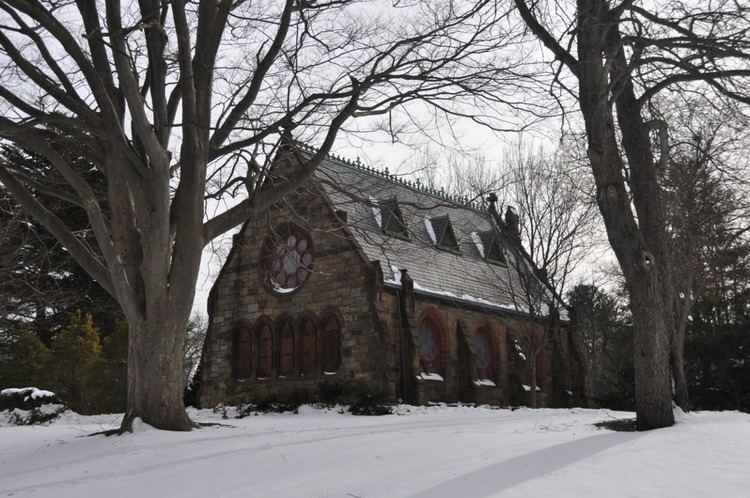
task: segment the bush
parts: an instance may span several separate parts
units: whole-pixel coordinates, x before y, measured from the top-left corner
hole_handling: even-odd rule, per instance
[[[0,389],[21,385],[34,385],[55,391],[65,404],[75,411],[86,414],[121,412],[125,407],[127,380],[127,324],[123,321],[117,321],[113,330],[102,339],[102,332],[95,326],[91,315],[78,312],[71,316],[69,324],[53,338],[49,348],[31,331],[21,326],[3,333],[0,342]]]
[[[383,415],[391,413],[391,408],[387,404],[391,395],[385,386],[359,379],[353,380],[331,378],[319,381],[316,385],[314,391],[307,387],[297,387],[289,389],[269,391],[264,389],[255,390],[250,397],[250,402],[241,408],[238,418],[242,418],[256,412],[296,412],[302,404],[316,404],[326,407],[332,407],[338,405],[347,405],[351,413],[355,415]]]
[[[253,392],[250,398],[250,402],[241,408],[238,418],[241,418],[255,412],[261,412],[265,413],[272,412],[278,413],[289,412],[296,412],[301,405],[306,404],[311,404],[315,402],[314,394],[310,388],[306,387],[297,387],[289,389],[269,391],[263,389],[259,389]]]
[[[17,425],[29,425],[42,424],[51,421],[66,409],[52,392],[41,390],[33,387],[25,388],[10,388],[0,391],[0,411],[7,411],[7,419],[10,424]]]
[[[366,381],[361,379],[349,380],[334,378],[336,379],[323,379],[316,384],[316,397],[319,403],[325,406],[348,405],[351,413],[355,415],[382,415],[391,413],[390,407],[386,405],[390,397],[389,390],[383,385]]]
[[[26,411],[17,409],[9,411],[8,418],[8,422],[12,425],[40,425],[50,422],[56,418],[66,410],[65,406],[60,404],[48,404]]]
[[[21,385],[31,385],[40,386],[51,389],[55,389],[55,375],[51,367],[52,353],[33,332],[22,327],[7,331],[0,339],[0,389]]]
[[[23,410],[30,410],[46,404],[60,404],[58,398],[51,391],[40,390],[35,387],[28,387],[24,388],[8,388],[0,391],[0,410],[12,410],[16,409]]]

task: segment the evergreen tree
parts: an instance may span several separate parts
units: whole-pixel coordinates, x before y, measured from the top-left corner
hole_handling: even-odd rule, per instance
[[[94,406],[90,385],[90,381],[93,367],[102,359],[103,355],[99,331],[94,325],[91,315],[78,312],[72,318],[70,324],[52,341],[53,363],[53,368],[57,378],[57,393],[59,397],[67,402],[71,408],[80,413],[92,413]]]
[[[51,369],[52,355],[50,351],[34,333],[29,331],[27,327],[17,327],[0,334],[0,389],[15,387],[38,387],[44,389],[54,390],[56,386],[54,373]]]
[[[91,314],[106,334],[115,329],[115,322],[122,315],[115,301],[81,269],[57,240],[32,217],[28,215],[0,184],[0,329],[22,335],[18,328],[27,328],[36,334],[48,347],[54,335],[65,327],[72,314],[79,310]],[[52,212],[75,231],[77,238],[90,246],[95,246],[86,213],[81,207],[44,193],[50,185],[58,184],[63,180],[46,160],[21,148],[5,145],[0,147],[0,163],[11,164],[19,171],[37,175],[39,179],[35,184],[41,196],[47,200]],[[75,161],[77,169],[83,174],[91,178],[92,184],[101,187],[104,181],[84,161]]]
[[[575,342],[579,349],[578,356],[584,361],[586,397],[593,405],[616,409],[630,410],[634,409],[634,396],[633,333],[626,307],[618,296],[606,292],[593,285],[579,284],[572,289],[567,298],[573,311]]]

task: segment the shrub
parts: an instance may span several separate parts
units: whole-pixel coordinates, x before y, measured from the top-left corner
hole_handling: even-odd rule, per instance
[[[51,421],[66,409],[52,392],[41,390],[33,387],[25,388],[8,388],[0,391],[0,411],[7,411],[7,419],[10,424],[17,425],[29,425],[42,424]]]
[[[269,391],[265,389],[257,389],[251,393],[249,403],[240,408],[238,418],[242,418],[256,412],[296,412],[302,404],[317,404],[327,407],[332,407],[338,405],[347,405],[351,413],[355,415],[383,415],[391,413],[391,408],[387,404],[391,395],[385,386],[359,379],[349,380],[334,378],[328,378],[317,382],[314,391],[308,387],[298,387],[286,389]]]
[[[33,332],[22,326],[5,332],[0,339],[0,389],[21,385],[34,385],[54,389],[55,375],[51,367],[52,353]]]
[[[65,406],[60,404],[47,404],[27,411],[17,409],[9,411],[8,422],[12,425],[40,425],[50,422],[56,418],[66,410]]]
[[[349,380],[337,379],[323,379],[316,384],[316,397],[319,403],[325,406],[342,405],[348,405],[351,413],[355,415],[382,415],[391,413],[390,407],[386,405],[390,397],[389,390],[381,384],[370,382],[360,379]]]
[[[0,391],[0,410],[30,410],[46,404],[60,404],[58,398],[51,391],[40,390],[35,387],[27,387],[25,388],[8,388]]]
[[[301,405],[314,403],[315,399],[313,391],[307,387],[295,387],[287,389],[270,391],[263,389],[259,389],[251,393],[250,402],[241,408],[238,418],[244,417],[254,412],[261,412],[265,413],[272,412],[278,413],[289,412],[296,412]]]

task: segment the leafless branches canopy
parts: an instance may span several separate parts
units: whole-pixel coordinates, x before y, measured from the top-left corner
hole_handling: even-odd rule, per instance
[[[675,325],[673,274],[659,174],[667,163],[669,123],[654,117],[653,98],[665,91],[710,95],[713,102],[731,101],[742,104],[750,104],[750,8],[741,2],[641,1],[578,0],[574,6],[553,0],[532,2],[513,0],[531,38],[544,45],[552,56],[552,92],[564,106],[562,96],[572,96],[581,112],[586,132],[589,161],[596,181],[597,199],[610,242],[625,276],[633,311],[635,343],[636,399],[639,429],[648,429],[673,424],[669,368],[669,345]]]
[[[59,240],[82,267],[119,301],[130,325],[129,401],[123,429],[135,415],[161,428],[186,429],[192,426],[182,407],[179,390],[184,332],[192,302],[202,249],[210,240],[241,223],[253,209],[264,209],[304,183],[333,144],[339,130],[350,119],[386,120],[414,102],[426,103],[438,115],[469,118],[493,126],[483,109],[489,104],[515,107],[523,88],[506,89],[501,83],[524,72],[524,65],[503,59],[496,47],[509,44],[507,13],[497,2],[360,2],[352,0],[298,0],[247,2],[242,0],[139,0],[0,0],[0,136],[46,158],[64,181],[63,185],[44,185],[7,165],[0,166],[0,183]],[[287,136],[302,139],[320,147],[299,175],[273,184],[267,181],[273,157]],[[99,247],[89,248],[36,195],[41,187],[47,194],[84,207]],[[106,199],[100,199],[70,157],[85,158],[107,178]],[[212,218],[206,217],[206,199],[221,207]],[[243,191],[247,194],[242,201],[231,200]]]

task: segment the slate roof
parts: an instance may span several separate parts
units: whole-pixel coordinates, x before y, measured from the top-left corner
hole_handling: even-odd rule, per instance
[[[321,163],[315,174],[316,179],[336,210],[345,211],[356,242],[371,261],[380,261],[386,286],[400,288],[400,269],[406,269],[413,280],[415,293],[427,295],[505,312],[526,313],[520,279],[506,241],[501,244],[508,265],[492,264],[485,260],[483,252],[487,233],[497,230],[487,212],[461,198],[451,197],[390,174],[388,170],[381,172],[341,158],[329,157]],[[381,226],[383,222],[383,205],[389,205],[395,196],[407,231],[408,239],[386,234]],[[435,243],[434,225],[425,222],[432,217],[441,230],[448,216],[458,244],[458,252],[438,248]],[[314,151],[303,146],[303,151]]]

